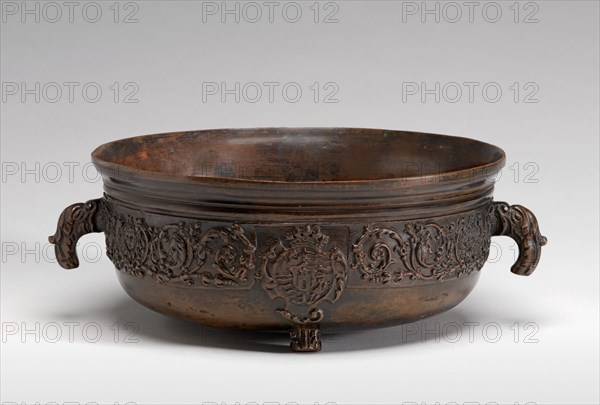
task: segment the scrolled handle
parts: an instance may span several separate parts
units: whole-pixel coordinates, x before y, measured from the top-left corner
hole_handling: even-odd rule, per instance
[[[546,245],[548,239],[540,233],[537,220],[534,214],[528,209],[520,205],[510,205],[504,202],[494,202],[492,207],[493,217],[495,221],[492,234],[495,236],[508,236],[515,240],[519,248],[519,255],[516,261],[511,268],[511,272],[520,275],[529,275],[533,273],[540,259],[542,246]]]
[[[56,233],[48,238],[49,242],[55,245],[55,252],[57,260],[60,266],[66,269],[78,268],[79,264],[76,249],[76,244],[80,237],[86,234],[96,232],[102,232],[102,227],[98,219],[98,214],[101,204],[102,199],[96,199],[81,203],[77,203],[65,208],[59,218]]]

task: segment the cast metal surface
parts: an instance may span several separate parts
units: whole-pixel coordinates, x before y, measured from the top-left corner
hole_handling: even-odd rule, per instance
[[[518,243],[520,254],[511,271],[528,276],[536,267],[546,238],[540,234],[535,216],[523,206],[491,201],[495,177],[505,162],[504,152],[495,146],[465,138],[387,130],[319,128],[275,128],[271,129],[212,130],[143,136],[112,142],[97,148],[91,157],[104,178],[104,197],[70,206],[63,211],[55,235],[51,236],[60,266],[71,269],[79,266],[75,248],[78,239],[89,232],[105,232],[107,255],[115,265],[122,286],[133,299],[158,312],[211,326],[290,331],[292,351],[319,352],[321,330],[407,323],[449,310],[470,293],[488,256],[492,235],[507,235]]]

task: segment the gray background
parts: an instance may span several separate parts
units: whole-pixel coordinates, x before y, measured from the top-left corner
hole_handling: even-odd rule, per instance
[[[1,40],[2,269],[1,274],[1,401],[6,402],[190,403],[213,402],[345,403],[432,402],[564,403],[593,404],[599,403],[598,266],[599,5],[596,1],[476,2],[471,21],[464,3],[381,1],[342,1],[318,4],[318,22],[314,22],[314,2],[297,2],[303,16],[294,24],[296,5],[277,1],[272,22],[262,1],[262,18],[252,23],[255,10],[239,2],[240,18],[203,13],[222,3],[185,1],[85,2],[75,2],[73,14],[59,1],[60,19],[54,5],[2,1]],[[190,129],[259,126],[335,126],[404,129],[468,136],[502,146],[507,154],[507,164],[497,185],[495,198],[531,207],[549,241],[536,274],[526,279],[508,272],[516,253],[514,241],[495,237],[491,256],[475,291],[456,309],[420,324],[325,337],[323,353],[305,356],[287,353],[288,339],[219,331],[165,318],[134,303],[121,289],[103,249],[103,235],[89,235],[81,240],[82,265],[75,271],[60,270],[45,238],[54,231],[59,212],[69,204],[101,196],[102,187],[88,155],[100,143],[131,135]],[[234,88],[240,82],[239,98],[203,93],[215,82]],[[279,83],[272,101],[265,92],[255,103],[255,82],[266,92],[265,82]],[[286,82],[303,91],[297,103],[280,92]],[[422,7],[439,8],[439,23],[433,15],[421,16]],[[433,89],[439,83],[438,95],[412,91],[415,87]],[[477,83],[471,100],[465,82]],[[455,3],[464,14],[457,19]],[[103,92],[96,101],[95,88]]]

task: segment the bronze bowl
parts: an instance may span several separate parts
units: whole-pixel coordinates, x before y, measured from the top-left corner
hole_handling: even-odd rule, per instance
[[[268,128],[260,129],[226,129],[147,135],[103,144],[92,153],[93,162],[103,176],[104,197],[72,205],[62,212],[55,235],[50,237],[60,266],[69,269],[77,267],[76,243],[81,236],[93,232],[105,232],[107,254],[116,267],[121,286],[135,300],[159,313],[217,327],[289,330],[293,351],[320,351],[320,330],[388,325],[410,322],[449,310],[463,300],[473,288],[487,259],[492,235],[507,235],[517,242],[520,254],[511,271],[522,276],[533,273],[547,239],[540,234],[535,216],[526,207],[492,201],[495,178],[505,162],[505,153],[496,146],[467,138],[378,129],[313,128]]]

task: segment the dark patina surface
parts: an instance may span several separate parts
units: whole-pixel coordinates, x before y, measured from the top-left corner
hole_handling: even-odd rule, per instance
[[[75,245],[80,236],[92,232],[105,232],[108,257],[115,263],[122,286],[135,300],[161,313],[219,327],[290,330],[293,351],[319,351],[321,328],[363,327],[409,322],[449,310],[470,293],[488,256],[492,235],[507,235],[516,240],[521,254],[511,271],[528,276],[537,265],[545,238],[540,234],[535,216],[525,208],[491,200],[495,179],[504,162],[504,151],[492,145],[465,138],[388,130],[321,128],[275,128],[192,131],[130,138],[99,146],[91,156],[102,174],[105,191],[103,198],[72,205],[63,211],[56,234],[49,239],[55,246],[59,263],[66,268],[78,267]]]

